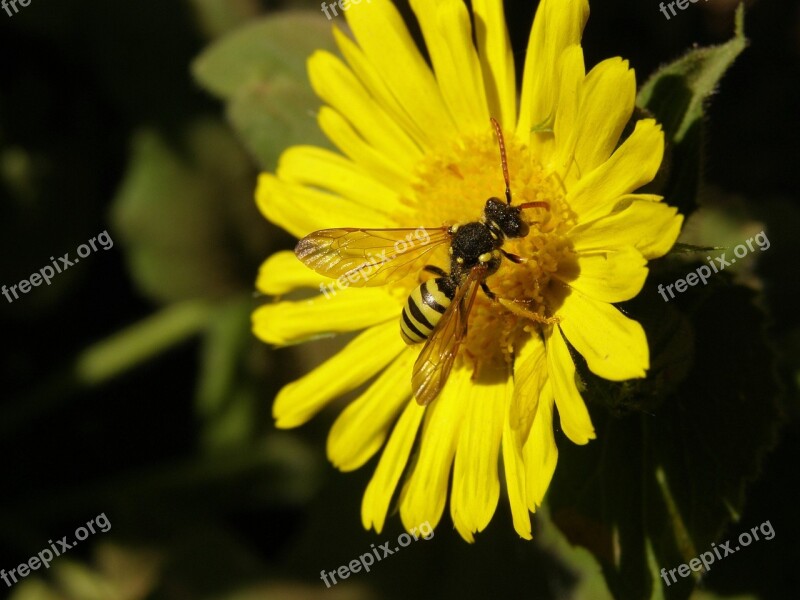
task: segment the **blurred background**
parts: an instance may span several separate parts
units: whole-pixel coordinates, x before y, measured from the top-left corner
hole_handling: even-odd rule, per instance
[[[102,513],[112,525],[12,587],[0,582],[0,596],[17,600],[329,598],[605,598],[608,593],[590,553],[572,548],[545,512],[536,517],[536,542],[518,540],[504,498],[491,524],[472,546],[461,540],[445,515],[432,540],[415,543],[373,568],[327,590],[318,573],[333,570],[402,532],[396,514],[380,535],[362,530],[359,503],[376,461],[355,473],[339,474],[324,459],[327,430],[342,406],[331,407],[300,430],[276,431],[270,405],[278,389],[324,359],[341,341],[274,350],[252,338],[249,313],[266,299],[253,294],[258,267],[270,253],[293,247],[293,239],[261,218],[252,199],[257,173],[274,168],[281,150],[293,142],[328,145],[316,128],[314,112],[319,105],[305,81],[304,58],[316,47],[331,47],[328,22],[316,1],[218,0],[35,0],[15,14],[0,13],[0,285],[11,286],[107,230],[114,247],[98,250],[13,302],[0,295],[0,567],[8,571]],[[800,350],[797,251],[800,114],[800,3],[789,0],[748,3],[745,29],[751,44],[728,72],[706,111],[701,209],[694,215],[685,241],[702,245],[734,244],[765,228],[772,246],[739,269],[729,286],[751,290],[732,305],[722,295],[695,311],[713,328],[695,347],[696,389],[723,387],[732,399],[743,389],[752,402],[684,412],[684,422],[718,430],[729,446],[746,448],[753,467],[740,474],[741,502],[728,510],[724,541],[769,519],[777,534],[715,564],[695,597],[790,598],[798,588],[798,487]],[[666,20],[655,1],[595,0],[583,43],[588,66],[617,54],[629,59],[640,80],[695,45],[721,44],[732,37],[734,4],[726,0],[706,0]],[[519,70],[536,2],[504,2]],[[257,54],[270,65],[262,79],[241,85],[235,66]],[[718,469],[712,447],[688,459]],[[688,597],[689,590],[675,586],[667,597]],[[680,445],[679,432],[661,443]],[[555,476],[571,461],[568,451]],[[609,412],[596,402],[591,413]]]

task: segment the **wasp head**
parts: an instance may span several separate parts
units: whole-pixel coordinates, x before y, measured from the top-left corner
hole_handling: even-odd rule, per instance
[[[527,236],[529,232],[529,226],[522,217],[521,212],[521,207],[517,206],[512,206],[496,197],[491,197],[486,203],[484,210],[484,216],[487,223],[494,224],[503,234],[506,238],[519,238]]]

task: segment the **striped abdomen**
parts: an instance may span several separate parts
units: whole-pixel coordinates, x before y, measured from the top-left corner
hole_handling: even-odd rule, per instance
[[[429,336],[441,318],[455,294],[455,287],[449,278],[439,277],[424,282],[412,291],[403,310],[400,323],[401,329],[401,336],[407,344],[415,344],[425,341]]]

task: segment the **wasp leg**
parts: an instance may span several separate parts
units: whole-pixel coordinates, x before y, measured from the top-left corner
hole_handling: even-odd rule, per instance
[[[495,293],[491,291],[485,281],[481,283],[481,287],[484,292],[490,300],[495,301],[497,300],[497,296]]]
[[[500,250],[503,255],[508,259],[517,264],[525,263],[529,259],[507,252],[501,248]]]
[[[549,317],[544,317],[523,307],[523,302],[501,298],[499,298],[498,302],[512,313],[518,316],[526,318],[535,322],[547,325],[552,325],[560,322],[561,318],[557,316]]]

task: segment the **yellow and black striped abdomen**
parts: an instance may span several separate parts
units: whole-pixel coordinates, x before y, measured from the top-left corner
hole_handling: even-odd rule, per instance
[[[429,336],[450,304],[454,293],[454,287],[446,278],[436,278],[424,282],[412,291],[403,310],[400,322],[401,330],[401,336],[407,344],[415,344],[425,341]]]

